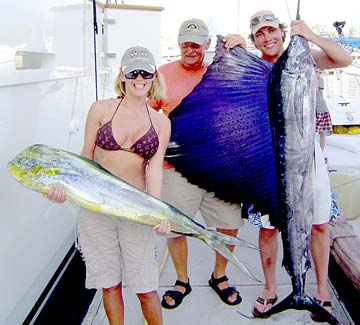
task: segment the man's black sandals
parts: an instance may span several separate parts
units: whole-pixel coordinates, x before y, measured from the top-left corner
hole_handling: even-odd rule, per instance
[[[173,309],[180,305],[182,302],[183,298],[187,296],[192,290],[189,280],[188,279],[188,283],[185,283],[181,281],[178,280],[175,282],[175,286],[181,286],[185,288],[185,292],[183,293],[179,291],[173,290],[168,290],[164,293],[163,298],[161,303],[162,307],[166,308],[167,309]],[[174,305],[171,305],[166,301],[165,296],[169,296],[171,298],[175,301]]]
[[[221,300],[225,303],[229,305],[236,305],[241,303],[242,299],[239,293],[236,289],[235,287],[229,287],[224,289],[220,289],[218,286],[220,283],[228,281],[228,277],[225,275],[217,279],[215,279],[212,273],[210,280],[208,282],[210,287],[214,289],[214,290],[219,296]],[[237,295],[237,297],[233,302],[229,301],[229,297],[231,297],[235,292]]]

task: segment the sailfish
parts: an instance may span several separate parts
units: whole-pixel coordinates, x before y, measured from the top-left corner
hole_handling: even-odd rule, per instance
[[[306,274],[310,266],[309,244],[314,209],[312,183],[312,171],[315,146],[315,77],[314,62],[307,41],[299,35],[293,36],[287,49],[273,66],[263,60],[241,48],[225,49],[222,41],[223,37],[218,36],[215,57],[200,83],[194,89],[169,116],[172,123],[172,133],[166,157],[171,164],[191,182],[209,191],[215,192],[216,196],[226,201],[235,203],[252,204],[253,210],[269,215],[270,223],[281,231],[284,254],[283,264],[291,279],[293,292],[263,315],[269,316],[290,308],[311,311],[324,318],[331,324],[339,324],[338,320],[312,299],[305,291],[305,282]]]

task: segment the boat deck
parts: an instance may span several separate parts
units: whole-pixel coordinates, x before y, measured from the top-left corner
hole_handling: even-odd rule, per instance
[[[263,283],[258,283],[248,277],[230,263],[227,269],[227,274],[230,280],[230,284],[237,287],[243,299],[242,303],[236,306],[229,306],[220,301],[215,292],[208,286],[207,282],[212,272],[214,260],[214,252],[203,243],[190,237],[188,241],[189,247],[189,272],[190,282],[193,289],[190,295],[185,298],[183,302],[178,308],[171,310],[163,309],[164,324],[178,325],[186,324],[191,325],[246,324],[268,324],[287,325],[318,324],[311,320],[309,311],[288,310],[272,316],[265,320],[252,318],[252,308],[257,296],[261,294],[263,287]],[[158,237],[159,264],[163,264],[160,279],[159,295],[163,294],[166,290],[171,289],[175,280],[175,271],[170,257],[167,258],[166,246],[163,238]],[[125,284],[123,292],[125,304],[125,324],[140,325],[145,324],[136,295],[130,292]],[[101,291],[98,291],[83,322],[84,325],[104,325],[108,324],[101,301]],[[241,247],[235,249],[235,253],[253,272],[259,279],[263,279],[258,251]],[[282,256],[279,256],[277,269],[278,295],[280,300],[287,296],[291,291],[290,279],[285,270],[281,265]],[[343,305],[338,299],[331,285],[329,284],[335,316],[345,325],[354,324]],[[239,229],[239,236],[253,243],[257,242],[258,232],[256,228],[245,221],[244,226]],[[307,274],[307,292],[312,296],[316,289],[316,281],[314,272],[311,268]]]

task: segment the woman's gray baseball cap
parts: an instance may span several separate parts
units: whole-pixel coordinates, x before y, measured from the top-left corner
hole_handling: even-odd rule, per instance
[[[121,60],[121,69],[124,74],[126,74],[135,70],[142,70],[146,71],[150,73],[154,73],[156,71],[156,67],[155,60],[151,52],[147,49],[143,47],[139,46],[134,46],[126,50]]]

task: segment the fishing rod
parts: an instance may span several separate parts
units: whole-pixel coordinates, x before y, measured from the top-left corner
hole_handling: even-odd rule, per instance
[[[94,58],[95,86],[95,92],[96,102],[98,99],[98,85],[97,78],[98,80],[97,71],[97,45],[96,40],[98,32],[97,15],[96,6],[96,2],[97,1],[93,0],[93,26],[94,30],[93,31],[94,51]]]
[[[297,8],[296,19],[296,20],[300,20],[300,0],[298,0]]]
[[[298,0],[297,5],[297,7],[296,20],[300,20],[300,0]],[[287,9],[290,21],[291,19],[292,21],[292,17],[291,16],[289,7],[288,2],[289,1],[285,0],[285,2]]]

